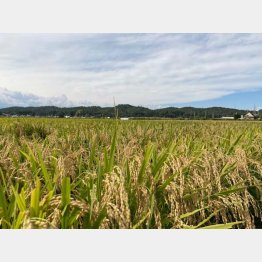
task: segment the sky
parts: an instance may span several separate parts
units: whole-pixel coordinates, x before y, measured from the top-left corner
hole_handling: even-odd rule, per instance
[[[107,106],[112,106],[115,98],[116,104],[124,104],[139,105],[154,108],[170,106],[193,106],[200,107],[221,106],[244,109],[262,108],[262,34],[140,34],[0,34],[0,107],[17,106],[39,106],[43,105],[68,106],[88,106],[92,105]]]

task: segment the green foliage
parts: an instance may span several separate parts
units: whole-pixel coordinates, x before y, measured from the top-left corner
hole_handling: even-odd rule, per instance
[[[22,116],[30,115],[33,116],[55,116],[61,118],[66,116],[77,117],[108,117],[114,118],[115,117],[151,118],[177,118],[200,119],[207,119],[220,118],[223,116],[234,116],[236,120],[242,115],[246,114],[246,110],[239,110],[228,108],[218,107],[204,108],[200,108],[186,107],[180,108],[172,107],[157,109],[154,110],[139,106],[132,106],[127,104],[121,105],[121,104],[114,107],[105,107],[103,108],[98,106],[82,107],[64,108],[60,108],[52,106],[34,107],[15,107],[0,109],[0,114],[8,114]]]

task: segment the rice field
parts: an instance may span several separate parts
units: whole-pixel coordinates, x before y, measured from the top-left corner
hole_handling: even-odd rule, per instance
[[[0,118],[0,229],[56,228],[69,229],[172,229],[261,228],[262,154],[262,122],[244,121],[193,121],[159,120],[141,120],[123,121],[107,119],[74,119]]]

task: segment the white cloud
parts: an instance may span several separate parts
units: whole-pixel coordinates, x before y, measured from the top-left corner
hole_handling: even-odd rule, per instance
[[[61,35],[57,34],[15,35],[2,35],[0,37],[0,85],[12,91],[35,94],[34,98],[25,97],[20,104],[29,105],[38,101],[36,97],[41,97],[40,101],[55,103],[50,97],[58,97],[57,106],[65,96],[69,98],[69,104],[76,105],[92,104],[103,105],[112,105],[114,96],[117,103],[127,103],[137,105],[153,105],[182,103],[213,99],[237,92],[262,89],[262,34],[256,34],[126,34],[81,34]],[[11,103],[20,103],[18,99]]]
[[[73,103],[66,97],[68,96],[63,95],[56,97],[43,97],[31,94],[18,92],[16,91],[11,91],[7,89],[3,88],[0,88],[0,107],[20,106],[44,106],[49,105],[61,107],[69,107],[73,106]]]

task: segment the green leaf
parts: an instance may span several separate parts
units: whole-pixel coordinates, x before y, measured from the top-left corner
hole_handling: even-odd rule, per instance
[[[152,168],[152,172],[154,176],[156,176],[160,169],[161,169],[168,158],[170,153],[174,150],[175,145],[172,143],[168,148],[164,150],[156,160],[156,162]]]
[[[111,144],[109,159],[109,164],[107,172],[111,172],[113,170],[114,162],[115,155],[116,145],[117,132],[117,128],[116,127],[113,135],[113,138]]]
[[[63,179],[62,184],[62,208],[64,208],[68,205],[70,204],[71,190],[70,182],[70,178],[65,176]]]
[[[23,223],[25,217],[25,213],[24,211],[22,212],[23,211],[19,212],[18,216],[14,222],[14,227],[15,229],[19,229]]]
[[[4,189],[1,184],[0,182],[0,207],[2,210],[2,217],[6,217],[5,216],[6,211],[7,203],[5,195]]]
[[[228,196],[229,194],[236,193],[243,191],[247,188],[246,186],[238,187],[240,185],[244,183],[244,181],[239,183],[235,185],[234,185],[229,188],[225,190],[223,190],[219,192],[212,195],[210,196],[212,197],[216,196],[215,197],[219,196],[224,197]]]
[[[232,153],[235,147],[239,142],[241,138],[243,135],[244,134],[240,134],[237,138],[229,148],[227,152],[228,155]]]
[[[163,183],[159,186],[157,190],[160,192],[164,191],[164,190],[174,179],[179,173],[177,172],[167,178],[164,182],[165,183]]]
[[[70,214],[69,217],[68,222],[68,226],[70,227],[74,224],[77,219],[78,216],[81,211],[79,208],[74,208]]]
[[[244,223],[244,221],[239,221],[235,222],[223,224],[221,224],[211,225],[207,226],[198,228],[199,229],[230,229],[235,225]]]
[[[133,226],[133,229],[135,229],[139,228],[148,217],[150,215],[150,211],[148,212],[147,213],[145,216],[143,216],[141,220]]]
[[[194,211],[183,214],[180,216],[180,219],[186,218],[199,212],[200,211],[208,208],[208,206],[201,208],[194,210]]]
[[[41,186],[40,181],[37,177],[36,184],[36,188],[32,191],[31,196],[30,212],[30,216],[33,217],[38,217],[39,215],[39,210],[40,194],[40,188]]]
[[[106,217],[107,213],[106,207],[103,207],[94,223],[93,222],[92,228],[94,229],[98,229],[100,226],[105,217]]]
[[[221,210],[218,210],[214,212],[205,219],[198,224],[195,228],[199,228],[201,226],[206,223],[220,211]]]
[[[23,189],[22,189],[20,194],[18,194],[18,193],[14,187],[12,185],[12,189],[15,196],[15,200],[18,207],[21,212],[25,212],[26,210],[26,204],[25,197]]]
[[[150,146],[147,146],[144,157],[140,170],[139,174],[138,175],[138,182],[140,185],[143,181],[143,179],[145,174],[146,168],[151,158],[153,152],[154,146],[152,145],[148,145]]]
[[[91,149],[89,159],[89,167],[90,169],[93,168],[95,157],[96,148],[97,146],[96,137],[94,137],[94,139],[92,141]]]
[[[236,162],[232,163],[226,163],[223,168],[222,168],[220,177],[221,181],[229,174],[234,170],[236,166]]]
[[[45,183],[47,188],[49,192],[53,190],[53,188],[51,180],[51,176],[48,172],[44,162],[43,159],[42,153],[41,152],[38,148],[36,144],[35,145],[37,151],[40,164],[41,171],[45,180]]]

